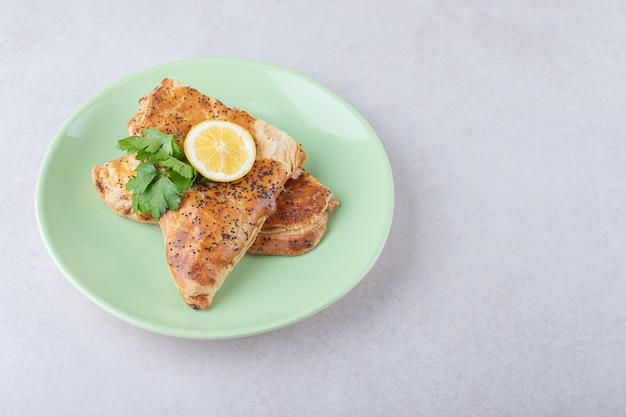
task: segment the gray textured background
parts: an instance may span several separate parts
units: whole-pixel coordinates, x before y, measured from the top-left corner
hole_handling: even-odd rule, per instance
[[[62,2],[5,0],[0,15],[1,213],[0,262],[0,414],[25,416],[200,415],[293,416],[614,416],[626,414],[626,193],[626,5],[617,1],[330,1],[300,2],[278,1],[140,1]],[[191,341],[156,335],[134,327],[106,313],[80,294],[54,265],[39,234],[34,213],[34,193],[40,164],[55,132],[83,101],[118,78],[152,65],[197,56],[228,56],[256,59],[289,67],[330,87],[360,111],[377,131],[388,153],[395,179],[395,217],[387,244],[376,266],[352,292],[320,314],[287,328],[260,336],[224,341]]]

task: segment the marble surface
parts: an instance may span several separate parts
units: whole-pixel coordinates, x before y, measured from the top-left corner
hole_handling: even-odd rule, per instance
[[[0,414],[25,416],[128,415],[367,416],[614,416],[626,413],[626,7],[619,1],[344,1],[286,2],[139,1],[63,2],[5,0],[0,19],[0,108],[2,116],[0,258],[3,266],[0,284]],[[263,335],[232,340],[202,341],[171,338],[136,328],[102,310],[76,290],[53,263],[36,225],[34,197],[40,164],[57,130],[80,104],[112,82],[137,70],[166,62],[200,56],[229,56],[261,60],[296,70],[328,86],[355,107],[376,130],[388,154],[395,181],[395,212],[388,242],[375,266],[357,287],[333,306],[295,325]]]

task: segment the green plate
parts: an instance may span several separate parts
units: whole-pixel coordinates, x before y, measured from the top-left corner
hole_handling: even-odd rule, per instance
[[[64,124],[50,145],[40,170],[36,194],[36,211],[40,230],[52,258],[72,283],[96,304],[123,320],[147,330],[172,336],[200,339],[232,338],[262,333],[287,326],[312,315],[334,303],[359,283],[376,261],[386,241],[392,220],[394,196],[392,175],[388,158],[377,135],[363,117],[345,101],[320,84],[294,71],[266,63],[232,58],[200,58],[169,63],[143,70],[121,79],[99,92],[80,107]],[[127,136],[126,125],[136,110],[138,99],[150,91],[165,77],[174,78],[222,101],[227,105],[240,107],[287,132],[302,144],[309,158],[304,167],[329,187],[341,202],[340,207],[331,213],[326,235],[313,251],[297,257],[258,256],[247,254],[228,277],[209,310],[199,311],[188,307],[179,295],[166,266],[162,233],[158,226],[142,224],[115,215],[100,199],[91,181],[91,167],[123,155],[116,147],[117,139]]]

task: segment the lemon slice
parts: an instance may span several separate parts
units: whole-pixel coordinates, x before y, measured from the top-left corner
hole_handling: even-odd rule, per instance
[[[246,175],[252,167],[256,158],[256,144],[250,133],[244,128],[234,123],[218,120],[206,120],[192,127],[186,136],[184,143],[184,151],[188,160],[202,176],[214,181],[226,182],[238,179]]]

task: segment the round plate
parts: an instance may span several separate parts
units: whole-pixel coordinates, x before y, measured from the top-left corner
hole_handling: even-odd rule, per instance
[[[341,98],[320,84],[294,71],[266,63],[232,58],[201,58],[169,63],[143,70],[115,82],[84,103],[64,124],[50,145],[39,173],[36,195],[36,211],[40,230],[53,259],[73,284],[98,305],[121,319],[147,330],[172,336],[203,339],[232,338],[262,333],[292,324],[316,313],[340,299],[364,277],[376,261],[386,241],[393,216],[393,181],[389,161],[379,138],[361,115]],[[226,279],[209,309],[200,311],[187,307],[170,277],[165,260],[163,236],[158,226],[139,223],[117,216],[100,199],[91,181],[92,166],[120,157],[123,153],[116,148],[117,140],[127,136],[127,122],[137,110],[138,99],[148,93],[165,77],[174,78],[232,106],[241,108],[287,132],[303,145],[308,157],[304,167],[332,190],[341,204],[330,216],[326,233],[317,247],[309,253],[294,257],[262,256],[247,254]]]

